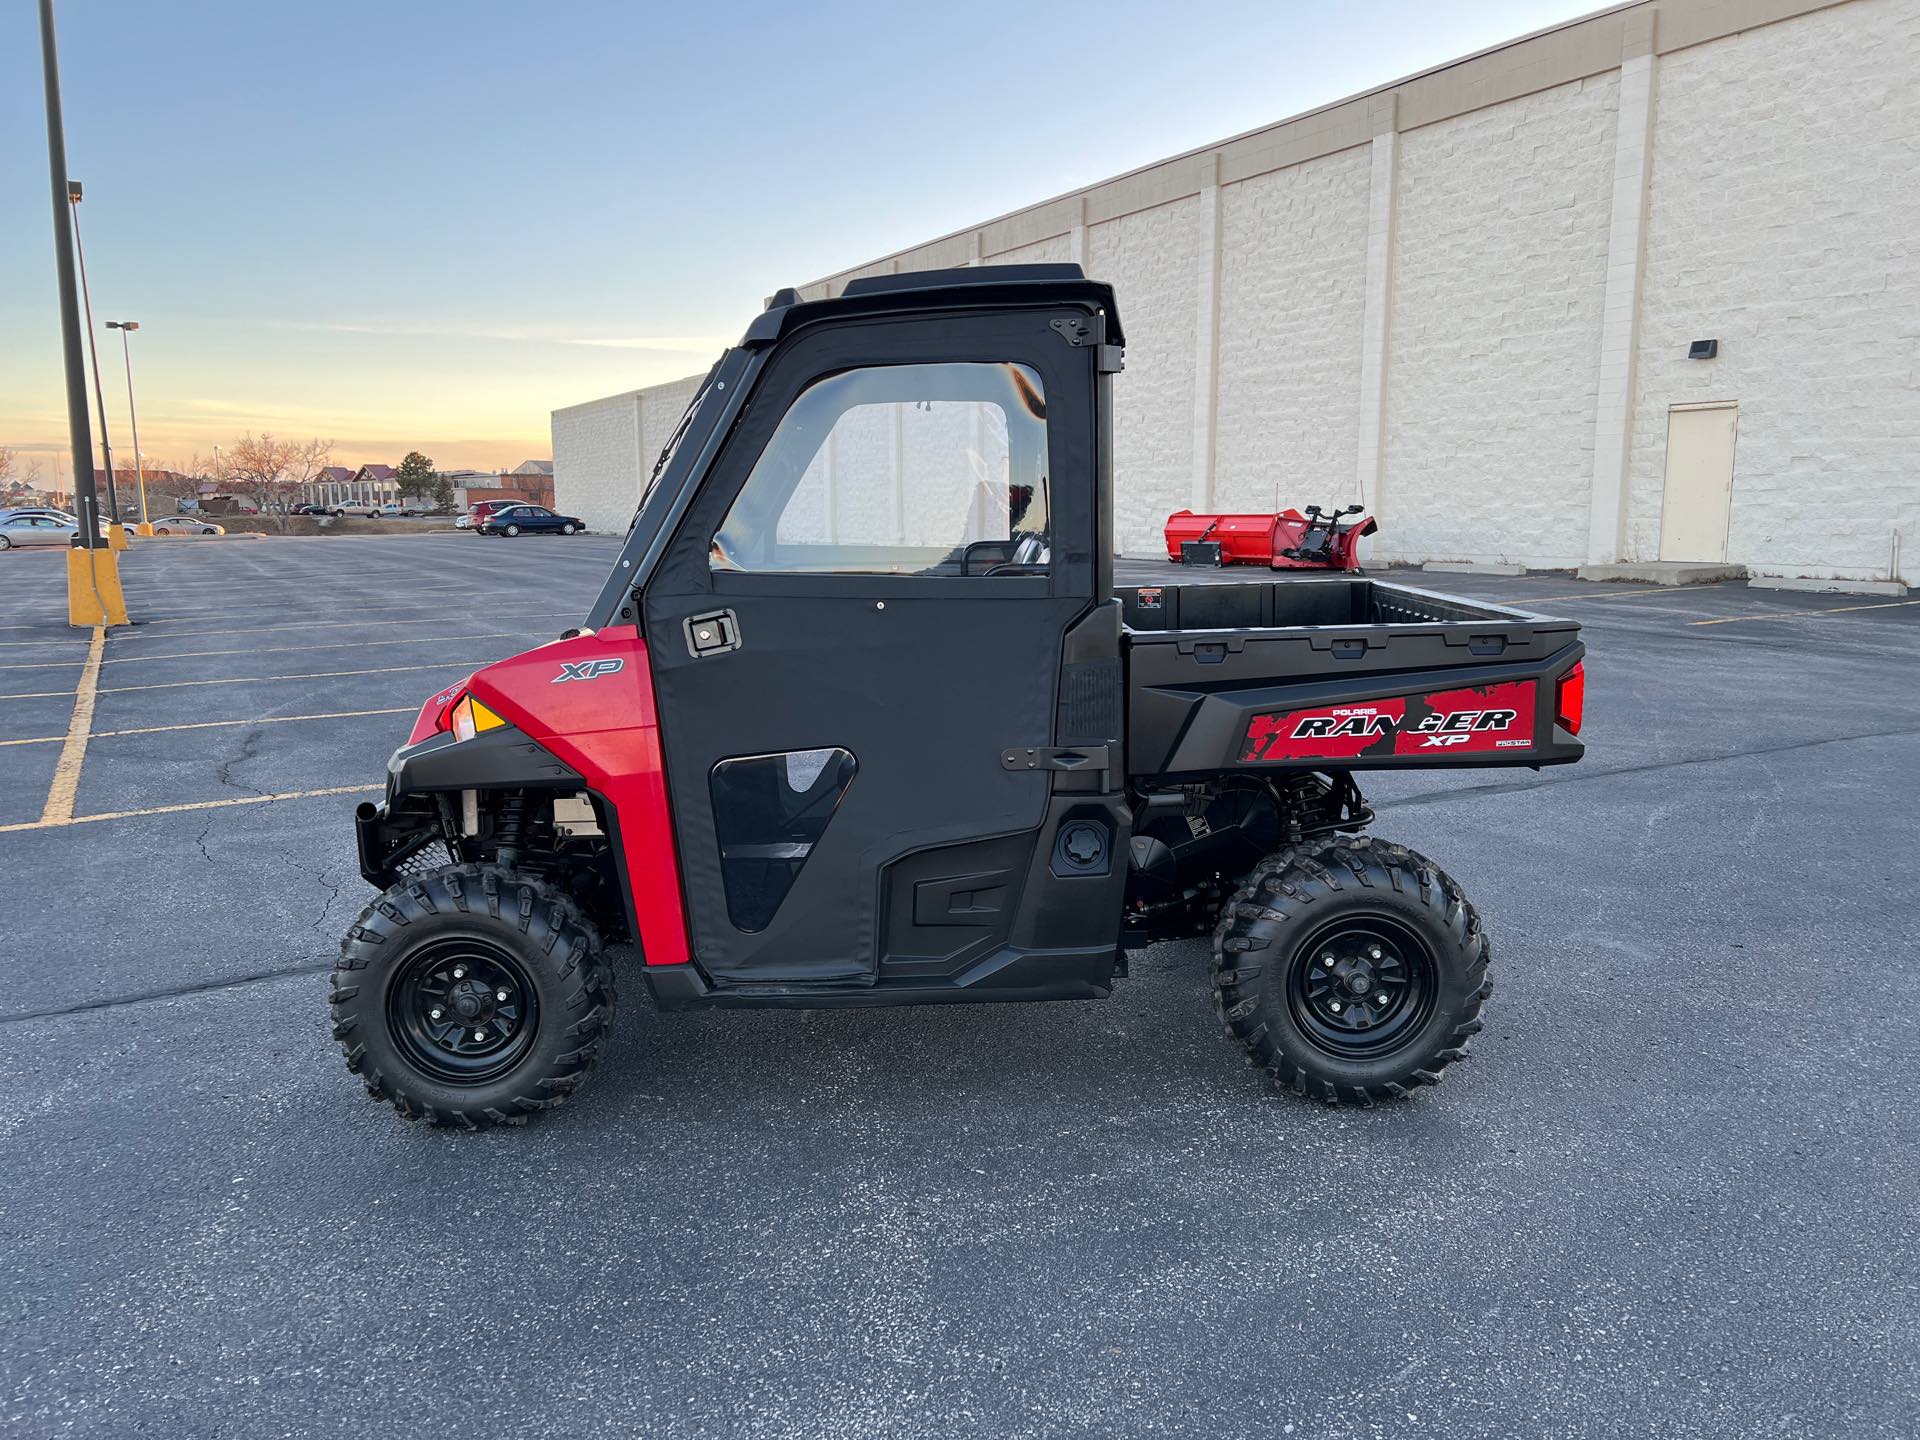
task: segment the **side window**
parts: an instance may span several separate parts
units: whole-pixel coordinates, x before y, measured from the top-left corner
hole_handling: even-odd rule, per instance
[[[974,576],[1045,573],[1050,560],[1045,402],[1038,373],[1014,363],[945,363],[860,368],[816,380],[788,408],[711,543],[710,567],[728,572]]]

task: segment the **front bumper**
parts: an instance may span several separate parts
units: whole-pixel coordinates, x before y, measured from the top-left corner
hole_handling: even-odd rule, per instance
[[[504,726],[461,741],[444,732],[395,750],[389,759],[385,801],[379,804],[364,803],[356,809],[355,822],[361,874],[382,890],[396,882],[407,859],[427,846],[450,837],[457,808],[451,797],[464,790],[538,790],[576,792],[585,789],[583,777],[513,726]]]

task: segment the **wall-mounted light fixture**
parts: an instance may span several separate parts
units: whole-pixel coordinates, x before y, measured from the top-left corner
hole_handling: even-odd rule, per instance
[[[1718,339],[1701,339],[1690,342],[1687,358],[1691,360],[1709,360],[1717,357],[1718,345]]]

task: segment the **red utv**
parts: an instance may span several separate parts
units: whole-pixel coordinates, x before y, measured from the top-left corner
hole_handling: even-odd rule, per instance
[[[1422,854],[1372,837],[1357,775],[1377,768],[1558,765],[1579,759],[1583,652],[1574,624],[1349,576],[1125,588],[1112,586],[1111,410],[1123,339],[1112,291],[1068,265],[876,276],[817,303],[783,290],[711,371],[662,455],[604,589],[582,626],[434,695],[388,766],[386,798],[357,812],[361,870],[379,892],[346,934],[332,992],[333,1031],[370,1091],[408,1117],[462,1127],[518,1122],[575,1091],[607,1037],[615,990],[609,944],[630,942],[656,1006],[824,1007],[1105,997],[1131,950],[1162,940],[1211,935],[1216,1006],[1227,1028],[1279,1085],[1325,1101],[1368,1105],[1436,1082],[1480,1027],[1489,949],[1480,917],[1453,880]]]

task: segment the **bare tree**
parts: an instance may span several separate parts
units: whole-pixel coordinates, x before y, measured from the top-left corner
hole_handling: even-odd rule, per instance
[[[39,490],[43,463],[36,457],[27,457],[8,447],[0,447],[0,496],[10,497],[16,494]]]
[[[303,487],[311,483],[316,475],[331,462],[332,439],[316,438],[296,444],[294,458],[289,465],[288,472],[295,487]]]
[[[296,484],[290,477],[293,467],[298,464],[300,446],[295,442],[278,440],[268,431],[257,436],[247,433],[231,444],[222,457],[224,474],[217,477],[223,485],[249,500],[262,512],[283,509]]]

